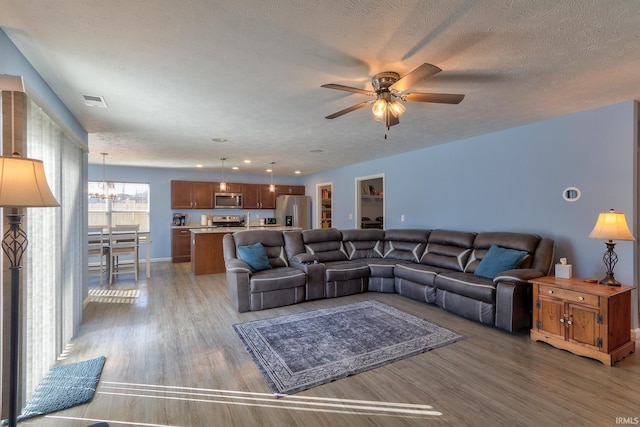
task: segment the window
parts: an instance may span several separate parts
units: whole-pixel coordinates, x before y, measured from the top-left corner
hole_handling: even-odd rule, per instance
[[[135,183],[99,181],[89,181],[88,186],[89,197],[88,202],[88,226],[101,226],[108,228],[115,226],[137,224],[140,231],[149,231],[149,201],[150,185],[146,183]]]

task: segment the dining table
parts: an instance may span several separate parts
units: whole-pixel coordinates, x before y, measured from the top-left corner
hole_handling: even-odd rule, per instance
[[[151,278],[150,256],[151,252],[150,248],[151,240],[151,236],[150,231],[137,231],[138,241],[139,245],[144,243],[145,249],[145,268],[146,278]],[[111,235],[115,235],[125,233],[131,233],[131,231],[110,231],[108,230],[103,233],[103,241],[106,246],[108,246],[111,238]],[[89,231],[89,236],[95,236],[99,234],[98,232]],[[108,264],[111,260],[107,259]]]

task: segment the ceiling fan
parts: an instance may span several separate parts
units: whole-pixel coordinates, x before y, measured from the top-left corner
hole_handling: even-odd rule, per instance
[[[373,104],[372,111],[376,120],[385,122],[387,129],[399,123],[399,117],[407,108],[399,101],[456,104],[461,102],[465,95],[459,94],[424,93],[404,93],[417,83],[442,71],[439,67],[430,64],[424,63],[401,78],[398,73],[391,71],[382,72],[373,76],[372,81],[373,91],[337,84],[325,84],[320,87],[357,93],[375,97],[375,99],[356,104],[328,116],[327,119],[333,119],[371,104]]]

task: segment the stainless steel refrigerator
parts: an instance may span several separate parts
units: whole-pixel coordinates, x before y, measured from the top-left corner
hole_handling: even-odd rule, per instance
[[[281,195],[276,197],[276,209],[275,214],[277,223],[284,226],[288,226],[299,227],[303,229],[311,229],[311,199],[309,196],[295,195]]]

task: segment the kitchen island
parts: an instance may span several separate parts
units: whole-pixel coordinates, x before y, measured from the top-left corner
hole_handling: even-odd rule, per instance
[[[200,227],[200,228],[190,228],[191,238],[191,270],[194,275],[199,275],[221,273],[225,273],[225,265],[222,247],[222,240],[225,234],[229,234],[248,229],[245,227]],[[259,229],[264,229],[285,231],[294,230],[300,230],[300,228],[294,227],[287,227],[275,225],[269,226],[252,226],[250,229],[254,230]]]

